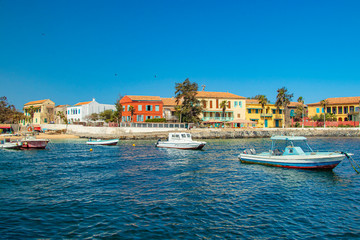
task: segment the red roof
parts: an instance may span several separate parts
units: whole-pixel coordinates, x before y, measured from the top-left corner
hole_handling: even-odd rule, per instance
[[[359,104],[360,100],[360,99],[359,95],[358,97],[344,97],[330,98],[324,99],[327,101],[328,105],[345,104]],[[321,105],[321,103],[319,102],[315,103],[313,103],[307,105],[314,106]]]
[[[212,92],[202,91],[198,91],[196,97],[199,98],[215,98],[232,99],[245,99],[245,97],[239,96],[231,93],[225,92]]]
[[[86,102],[80,102],[74,105],[75,106],[85,105],[90,103],[93,101],[88,101]]]

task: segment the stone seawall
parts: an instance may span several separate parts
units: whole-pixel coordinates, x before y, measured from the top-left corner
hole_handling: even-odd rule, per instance
[[[225,139],[248,138],[266,138],[277,135],[316,137],[360,137],[360,128],[303,128],[290,128],[284,129],[280,128],[258,129],[214,129],[210,128],[185,130],[186,129],[152,128],[132,128],[128,127],[124,128],[112,127],[87,127],[76,125],[67,125],[69,126],[58,124],[57,125],[51,124],[43,124],[41,128],[56,129],[67,129],[67,133],[75,135],[80,137],[87,138],[91,137],[96,138],[107,138],[105,139],[116,138],[133,140],[166,138],[169,132],[179,132],[183,131],[190,132],[194,139]]]

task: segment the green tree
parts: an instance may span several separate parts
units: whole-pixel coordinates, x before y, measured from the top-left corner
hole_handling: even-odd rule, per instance
[[[176,103],[180,106],[177,108],[177,114],[180,118],[180,122],[184,122],[191,123],[189,122],[198,123],[200,120],[199,115],[200,115],[202,111],[202,107],[200,106],[200,102],[196,97],[197,92],[198,88],[198,84],[196,83],[191,83],[188,78],[184,81],[184,82],[175,84],[175,93]]]
[[[300,96],[297,101],[299,104],[297,106],[296,111],[297,113],[295,114],[301,113],[302,127],[303,129],[304,127],[304,123],[305,111],[304,100],[302,96]]]
[[[115,105],[116,111],[113,112],[113,116],[112,121],[114,121],[118,123],[118,125],[121,120],[122,118],[123,107],[121,103],[120,102],[121,99],[123,98],[121,94],[120,93],[115,103]]]
[[[129,109],[129,110],[131,114],[131,122],[133,122],[133,117],[135,113],[135,107],[134,106],[130,106]]]
[[[224,128],[225,126],[225,113],[227,108],[228,102],[227,100],[223,100],[220,104],[220,108],[222,109],[222,113]]]
[[[283,87],[277,90],[277,99],[275,103],[275,104],[279,110],[281,106],[282,108],[283,106],[283,113],[284,119],[283,124],[283,128],[285,127],[284,124],[287,126],[288,126],[288,107],[287,107],[290,103],[291,100],[293,96],[293,94],[289,94],[287,89],[284,87]]]
[[[92,114],[85,117],[88,121],[95,121],[99,120],[99,114],[95,113],[92,113]]]
[[[321,107],[322,105],[324,116],[324,128],[326,128],[326,118],[325,120],[326,116],[325,118],[326,113],[325,115],[326,111],[326,108],[328,104],[328,102],[325,98],[325,100],[321,100],[320,103]]]
[[[268,100],[266,96],[264,95],[257,95],[256,98],[259,102],[259,103],[262,107],[262,110],[261,111],[263,115],[264,119],[264,127],[265,125],[265,116],[264,109],[267,104],[268,104]]]
[[[28,113],[30,117],[29,121],[30,120],[32,124],[33,122],[33,120],[36,109],[32,106],[30,106],[27,110]]]
[[[106,110],[100,113],[99,116],[100,119],[108,123],[109,122],[112,120],[113,116],[113,110],[109,109],[107,110]]]

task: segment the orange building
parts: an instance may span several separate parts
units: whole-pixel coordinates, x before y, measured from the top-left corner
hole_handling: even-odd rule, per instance
[[[120,101],[123,107],[122,122],[144,122],[148,119],[163,118],[163,102],[159,96],[137,96],[125,95]],[[134,106],[134,111],[132,116],[130,106]]]

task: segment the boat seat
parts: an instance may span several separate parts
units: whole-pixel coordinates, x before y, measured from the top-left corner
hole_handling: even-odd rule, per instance
[[[251,148],[250,151],[251,154],[255,155],[256,154],[256,150],[253,148]]]
[[[274,151],[274,155],[277,156],[283,155],[282,154],[282,153],[279,149],[275,149]]]

